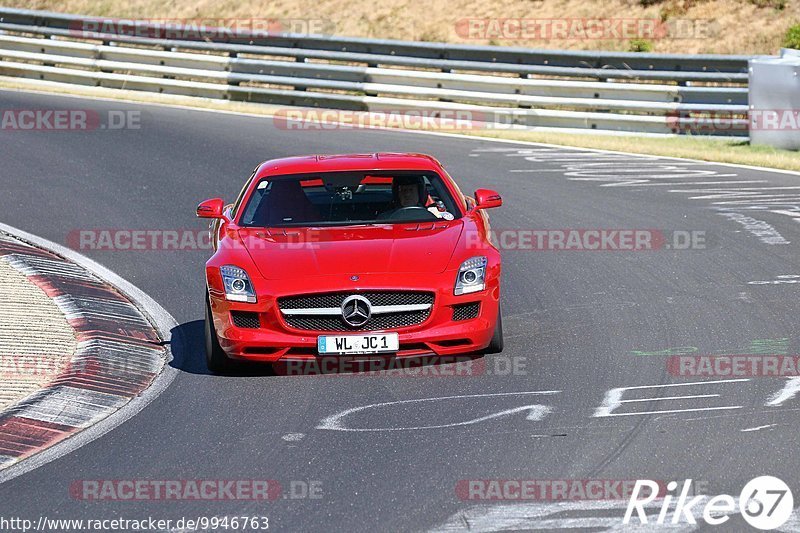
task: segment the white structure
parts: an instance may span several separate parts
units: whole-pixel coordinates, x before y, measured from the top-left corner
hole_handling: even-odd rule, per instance
[[[782,49],[780,57],[764,56],[749,60],[749,97],[750,139],[752,144],[768,145],[783,149],[800,150],[800,50]]]

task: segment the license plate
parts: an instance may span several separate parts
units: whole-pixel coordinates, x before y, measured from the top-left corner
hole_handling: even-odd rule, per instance
[[[318,336],[318,350],[319,354],[368,354],[390,352],[397,352],[399,349],[399,338],[397,333],[389,333],[385,334],[348,335],[334,336]]]

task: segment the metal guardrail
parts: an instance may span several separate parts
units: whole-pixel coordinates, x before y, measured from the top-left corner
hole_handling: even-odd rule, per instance
[[[166,39],[84,31],[96,18],[0,7],[0,74],[4,75],[79,84],[294,106],[320,107],[381,112],[467,112],[485,121],[522,126],[656,133],[694,133],[747,136],[747,56],[688,56],[627,53],[571,52],[334,37],[232,32],[224,37],[224,42]],[[139,33],[158,33],[156,25],[138,24]]]

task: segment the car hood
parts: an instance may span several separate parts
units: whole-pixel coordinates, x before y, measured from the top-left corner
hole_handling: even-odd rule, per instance
[[[430,223],[336,227],[301,228],[248,228],[239,230],[238,237],[263,277],[267,279],[283,279],[322,275],[384,273],[439,273],[445,270],[462,233],[464,225],[461,220]]]

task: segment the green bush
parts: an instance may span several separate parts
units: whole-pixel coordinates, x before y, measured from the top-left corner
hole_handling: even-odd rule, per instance
[[[800,50],[800,23],[798,23],[789,28],[786,33],[782,42],[782,46],[786,48],[796,49]]]
[[[653,52],[653,43],[646,39],[632,39],[629,44],[629,51],[634,52]]]

